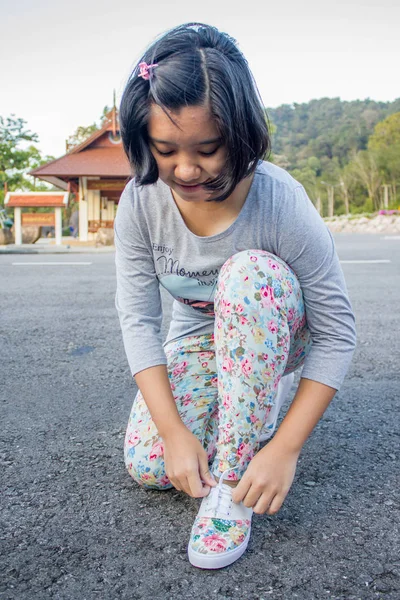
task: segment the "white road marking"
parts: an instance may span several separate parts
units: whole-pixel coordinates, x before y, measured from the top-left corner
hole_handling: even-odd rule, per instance
[[[345,264],[376,264],[391,263],[391,260],[387,259],[384,259],[380,260],[341,260],[340,263]]]
[[[381,239],[390,240],[400,240],[400,235],[398,236],[385,236]]]
[[[48,265],[70,265],[68,266],[75,265],[92,265],[92,262],[15,262],[11,264],[14,266],[28,266],[41,265],[39,266]],[[341,260],[340,263],[343,264],[384,264],[391,263],[391,260],[387,259],[383,259],[379,260]]]
[[[93,263],[91,262],[39,262],[34,261],[30,262],[16,262],[12,263],[12,265],[17,266],[26,266],[45,265],[58,265],[56,266],[63,265],[90,265]]]

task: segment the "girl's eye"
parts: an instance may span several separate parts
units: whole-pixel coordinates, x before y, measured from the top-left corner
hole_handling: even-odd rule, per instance
[[[163,152],[157,148],[155,148],[157,152],[160,156],[166,157],[170,156],[175,152],[172,150],[167,152]],[[218,150],[219,148],[219,146],[210,152],[199,152],[200,155],[205,156],[205,157],[214,155]]]
[[[219,147],[216,148],[210,152],[200,152],[201,155],[206,156],[210,156],[214,154],[218,151]]]
[[[162,156],[168,156],[172,155],[173,151],[163,152],[159,151],[161,150],[156,149],[157,153]]]

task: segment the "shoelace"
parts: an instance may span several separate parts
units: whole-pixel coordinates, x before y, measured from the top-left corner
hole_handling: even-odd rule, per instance
[[[207,508],[212,511],[213,511],[215,516],[218,512],[219,513],[225,516],[229,516],[233,500],[232,499],[232,489],[228,486],[223,484],[224,478],[226,473],[230,472],[230,469],[224,472],[220,477],[220,480],[217,486],[211,489],[209,494],[207,498]]]

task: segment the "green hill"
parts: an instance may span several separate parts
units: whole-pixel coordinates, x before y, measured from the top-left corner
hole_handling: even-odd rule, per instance
[[[342,101],[338,98],[323,98],[306,103],[287,105],[266,109],[267,114],[272,127],[272,161],[290,171],[306,188],[311,198],[316,204],[320,203],[321,212],[326,216],[329,188],[338,188],[335,192],[334,210],[335,214],[376,210],[382,206],[382,184],[391,184],[390,203],[395,205],[398,200],[396,182],[376,155],[368,151],[368,141],[374,130],[376,125],[395,113],[400,112],[400,98],[392,102],[378,102],[371,100]],[[369,176],[375,179],[370,186],[365,178]],[[379,176],[373,173],[376,163]],[[367,173],[362,172],[364,162]],[[349,210],[346,209],[346,193]]]

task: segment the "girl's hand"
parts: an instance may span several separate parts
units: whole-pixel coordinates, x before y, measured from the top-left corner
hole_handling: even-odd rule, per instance
[[[251,461],[241,480],[235,489],[232,495],[234,502],[242,501],[245,506],[252,507],[255,513],[262,514],[266,512],[271,515],[278,512],[290,488],[294,478],[299,452],[285,449],[273,440],[255,455]]]
[[[214,487],[217,483],[209,471],[207,454],[199,440],[184,425],[170,433],[167,437],[163,439],[164,445],[164,456],[166,473],[170,481],[177,490],[182,491],[193,497],[201,498],[207,496],[210,490],[210,486]]]

